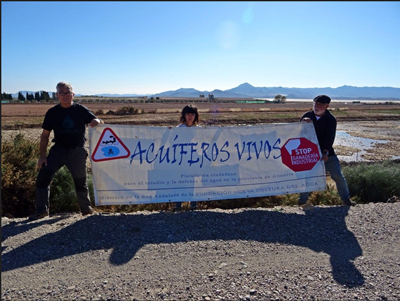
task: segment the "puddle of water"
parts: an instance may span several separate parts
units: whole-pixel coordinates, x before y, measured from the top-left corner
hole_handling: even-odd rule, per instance
[[[378,140],[366,138],[352,136],[344,131],[337,131],[335,140],[334,147],[338,145],[343,146],[354,148],[359,150],[357,153],[357,151],[350,156],[338,155],[339,160],[348,162],[361,161],[367,161],[362,158],[362,155],[365,154],[367,149],[371,149],[376,143],[386,143],[389,141],[383,140]]]

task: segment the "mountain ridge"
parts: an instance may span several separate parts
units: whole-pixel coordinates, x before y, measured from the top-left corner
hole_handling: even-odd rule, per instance
[[[390,87],[361,87],[345,85],[335,88],[328,87],[316,88],[299,88],[295,87],[291,88],[279,86],[277,87],[256,87],[246,82],[236,87],[225,90],[215,89],[211,91],[202,91],[192,88],[180,88],[176,90],[172,90],[153,94],[113,94],[107,93],[91,95],[89,96],[106,97],[139,97],[143,96],[154,97],[199,97],[200,94],[204,94],[206,97],[210,94],[214,94],[214,97],[249,98],[273,98],[278,94],[283,95],[290,99],[311,99],[320,94],[325,94],[329,96],[333,99],[393,99],[400,99],[400,88]],[[24,96],[28,93],[36,93],[33,91],[20,91],[12,94],[14,98],[18,98],[18,93],[21,92]],[[76,94],[76,96],[88,96],[90,95]]]

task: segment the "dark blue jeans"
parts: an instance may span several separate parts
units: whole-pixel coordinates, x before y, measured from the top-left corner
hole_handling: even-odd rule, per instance
[[[68,149],[55,145],[51,147],[47,160],[47,166],[43,165],[42,169],[39,172],[36,182],[36,195],[35,204],[36,212],[48,212],[50,207],[49,201],[50,193],[50,184],[58,170],[65,165],[70,172],[74,181],[75,188],[81,211],[82,212],[88,212],[90,204],[89,192],[87,184],[86,161],[88,154],[86,150],[82,147],[77,147],[72,149]]]
[[[350,198],[350,195],[348,187],[346,180],[341,171],[340,164],[338,159],[336,155],[332,156],[329,156],[328,159],[325,163],[325,167],[326,171],[330,174],[331,178],[335,181],[339,195],[340,195],[342,202]],[[307,202],[310,192],[305,192],[300,194],[299,203],[300,204],[304,204]]]

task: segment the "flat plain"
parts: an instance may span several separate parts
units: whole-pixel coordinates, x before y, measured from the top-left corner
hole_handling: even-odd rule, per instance
[[[123,99],[119,99],[85,102],[80,102],[91,110],[106,123],[148,126],[176,126],[179,122],[181,108],[191,103],[198,107],[201,119],[200,126],[235,126],[277,123],[297,122],[304,113],[312,108],[312,102],[258,103],[239,103],[233,99],[226,99],[222,102],[199,102],[196,98],[190,99],[184,98],[180,99],[161,99],[156,102],[128,103]],[[329,108],[338,121],[338,129],[356,137],[388,141],[384,143],[377,143],[367,150],[360,149],[360,146],[356,147],[343,144],[338,137],[335,143],[335,147],[339,156],[348,157],[359,157],[354,155],[360,153],[360,160],[379,161],[396,157],[400,148],[400,102],[381,103],[367,102],[339,102],[332,101]],[[2,140],[12,138],[16,133],[21,132],[34,140],[40,138],[41,126],[45,113],[56,103],[26,103],[22,104],[1,104],[1,126]],[[138,114],[124,114],[126,108],[137,108]]]

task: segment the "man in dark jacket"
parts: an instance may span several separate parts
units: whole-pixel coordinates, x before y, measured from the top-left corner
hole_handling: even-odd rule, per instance
[[[40,155],[37,166],[40,170],[36,182],[35,213],[29,216],[29,219],[34,220],[40,219],[49,215],[49,206],[50,184],[56,172],[64,165],[68,168],[73,178],[76,192],[82,215],[90,215],[96,213],[91,206],[87,184],[86,163],[88,153],[84,147],[86,139],[85,138],[86,125],[94,127],[103,122],[99,119],[86,107],[73,102],[74,95],[72,85],[65,82],[59,82],[56,87],[57,91],[57,97],[60,103],[49,109],[46,113],[42,127],[43,129],[40,140]],[[54,130],[54,144],[51,148],[48,156],[46,156],[51,130]]]
[[[313,110],[307,112],[301,117],[300,121],[305,122],[313,122],[319,144],[322,154],[322,159],[325,163],[325,168],[329,173],[331,177],[335,182],[337,187],[338,192],[344,205],[350,206],[354,206],[356,203],[350,200],[350,195],[346,180],[341,171],[339,161],[333,149],[333,145],[335,138],[337,124],[336,119],[327,109],[328,109],[331,99],[325,95],[320,95],[314,98]],[[309,192],[300,193],[299,206],[304,207],[308,201]]]

